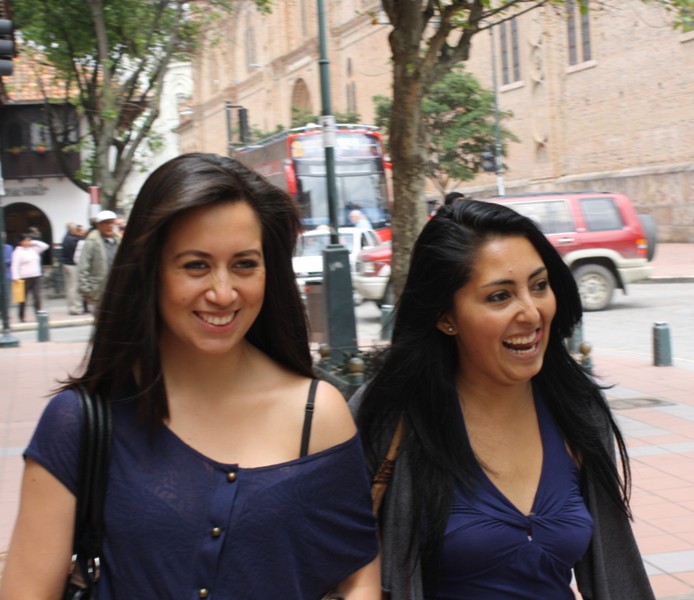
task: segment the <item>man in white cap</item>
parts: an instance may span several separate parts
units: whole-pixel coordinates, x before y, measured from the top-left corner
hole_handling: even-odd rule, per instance
[[[116,254],[121,237],[116,231],[116,223],[117,215],[109,210],[103,210],[96,215],[96,227],[87,235],[79,255],[78,269],[80,294],[91,303],[98,305],[112,264]]]

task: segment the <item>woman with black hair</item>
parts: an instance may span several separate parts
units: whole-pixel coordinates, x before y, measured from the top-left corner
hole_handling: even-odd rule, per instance
[[[599,386],[568,353],[564,343],[583,314],[572,273],[533,222],[509,208],[491,203],[468,200],[441,209],[425,226],[414,247],[408,277],[396,310],[392,342],[375,377],[350,401],[373,472],[388,449],[398,420],[404,422],[404,436],[379,518],[382,541],[383,587],[393,600],[445,599],[573,599],[572,570],[583,598],[594,600],[648,600],[654,598],[631,530],[629,501],[630,473],[624,441]],[[620,471],[615,460],[615,442],[621,464]]]
[[[315,599],[336,588],[349,600],[380,598],[378,548],[365,463],[356,429],[344,399],[332,385],[314,380],[304,310],[295,284],[291,256],[300,226],[296,208],[289,196],[235,160],[198,152],[177,157],[152,172],[137,197],[102,298],[83,373],[69,378],[49,403],[27,450],[20,509],[0,593],[1,598],[60,598],[71,557],[77,483],[81,415],[74,387],[79,384],[111,405],[113,436],[104,514],[105,528],[98,599],[253,598]]]

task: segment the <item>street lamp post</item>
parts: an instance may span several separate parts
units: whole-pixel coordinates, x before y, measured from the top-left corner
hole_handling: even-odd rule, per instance
[[[226,129],[227,135],[227,156],[229,157],[233,156],[234,147],[233,146],[233,139],[232,118],[232,114],[231,116],[233,106],[231,102],[227,101],[225,103]]]
[[[495,161],[497,185],[497,192],[499,196],[505,196],[505,191],[503,172],[502,151],[500,125],[500,115],[498,97],[498,89],[497,80],[496,61],[495,40],[493,30],[493,26],[489,27],[491,47],[492,78],[494,101],[495,125]]]
[[[328,205],[331,243],[323,252],[323,281],[327,335],[333,361],[341,359],[340,353],[348,355],[357,351],[356,328],[349,256],[347,249],[339,243],[337,195],[335,171],[335,120],[331,107],[330,84],[327,53],[325,14],[323,0],[317,0],[317,6],[319,33],[319,62],[322,109],[320,121],[323,129]]]

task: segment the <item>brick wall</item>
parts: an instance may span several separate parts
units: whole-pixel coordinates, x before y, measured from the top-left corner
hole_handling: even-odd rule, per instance
[[[651,213],[658,225],[661,241],[694,242],[694,47],[694,33],[684,34],[673,30],[670,16],[662,8],[635,0],[619,0],[609,8],[595,6],[590,13],[591,60],[568,67],[566,20],[552,8],[538,9],[519,18],[520,81],[499,88],[499,106],[515,115],[504,124],[522,140],[510,145],[504,178],[507,190],[594,189],[625,192],[631,196],[641,212]],[[266,131],[289,124],[292,100],[299,85],[304,86],[303,97],[315,114],[321,111],[320,80],[314,3],[300,0],[283,5],[270,15],[259,15],[248,1],[225,27],[221,43],[207,51],[195,70],[194,124],[185,129],[182,147],[222,152],[226,149],[226,129],[222,106],[226,100],[247,106],[251,124]],[[381,3],[364,0],[335,0],[327,14],[332,110],[346,111],[349,85],[355,90],[357,109],[364,123],[374,121],[373,95],[391,93],[390,51],[387,40],[389,26],[374,24],[370,13],[378,11]],[[473,41],[472,57],[466,68],[492,89],[490,35],[481,32]],[[495,175],[482,174],[473,181],[455,187],[479,194],[495,193]],[[248,66],[246,37],[253,30],[256,67]],[[301,14],[307,14],[306,28],[299,27]]]

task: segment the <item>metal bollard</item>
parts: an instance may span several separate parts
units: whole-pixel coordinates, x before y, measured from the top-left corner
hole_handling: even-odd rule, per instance
[[[347,378],[351,386],[357,388],[364,383],[364,377],[365,365],[364,360],[358,357],[352,357],[348,362],[348,369],[349,373]]]
[[[381,306],[381,340],[389,340],[392,338],[393,326],[393,316],[394,306],[392,305],[385,304]]]
[[[38,342],[44,342],[49,341],[49,336],[48,313],[45,311],[37,311],[38,330]]]
[[[581,320],[575,326],[571,336],[568,341],[569,351],[574,354],[580,352],[580,344],[584,341],[583,328],[583,321]]]
[[[592,345],[586,341],[580,343],[578,350],[582,354],[581,360],[581,364],[586,371],[591,375],[593,371],[592,356],[591,358]]]
[[[664,322],[655,322],[653,328],[653,344],[654,366],[672,366],[672,355],[671,348],[670,331],[668,323]]]

